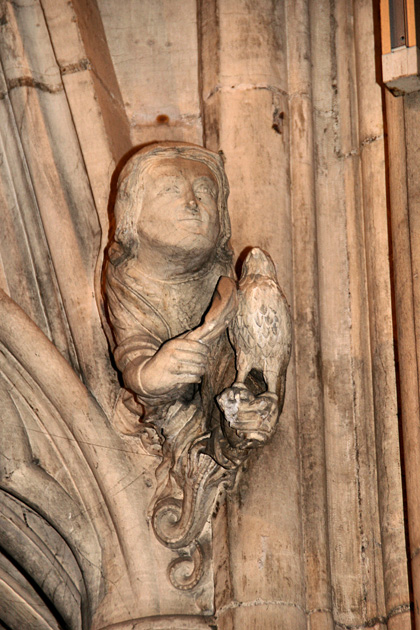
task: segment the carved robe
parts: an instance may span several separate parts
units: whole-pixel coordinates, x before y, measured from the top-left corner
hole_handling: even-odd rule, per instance
[[[114,243],[110,251],[105,280],[106,284],[107,310],[113,334],[110,341],[117,366],[122,374],[130,361],[141,358],[139,367],[155,354],[164,342],[192,329],[200,325],[203,318],[203,303],[209,305],[219,277],[226,274],[226,267],[216,262],[208,269],[179,282],[167,281],[159,281],[149,278],[142,273],[135,257],[117,264],[121,259],[120,247]],[[201,391],[204,412],[209,411],[214,404],[214,398],[234,377],[233,352],[225,332],[218,340],[212,343],[212,347],[208,373],[204,375]],[[158,396],[152,396],[144,392],[136,392],[136,398],[143,406],[148,417],[154,408],[169,404],[180,398],[187,403],[193,399],[197,390],[197,385],[184,385],[181,390]]]

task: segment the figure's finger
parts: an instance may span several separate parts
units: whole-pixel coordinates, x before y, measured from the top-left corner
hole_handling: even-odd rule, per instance
[[[187,339],[176,339],[178,340],[173,340],[172,347],[175,352],[181,350],[186,352],[197,353],[202,355],[207,356],[209,352],[209,346],[201,342]]]
[[[188,366],[199,367],[205,370],[208,364],[207,358],[200,355],[190,355],[180,352],[174,355],[172,363],[178,366],[186,366],[188,369]]]
[[[252,402],[248,403],[247,401],[243,401],[239,400],[236,397],[236,401],[238,404],[238,413],[245,418],[246,417],[255,417],[259,415],[259,410],[257,410],[255,406]]]
[[[170,370],[172,374],[181,376],[184,375],[191,374],[195,376],[201,377],[204,373],[206,369],[206,364],[193,364],[190,362],[178,362],[172,366]]]
[[[211,305],[205,317],[204,324],[187,334],[194,339],[199,339],[211,341],[219,337],[224,331],[232,319],[237,309],[237,295],[236,284],[233,279],[223,276],[219,280],[213,296]]]
[[[253,401],[255,397],[254,396],[248,389],[244,388],[237,388],[237,394],[240,400],[243,401]]]
[[[230,425],[234,428],[238,430],[246,430],[246,429],[250,430],[255,429],[256,431],[260,427],[262,420],[258,417],[256,418],[254,414],[253,416],[248,418],[244,418],[243,416],[239,417],[237,416],[228,420]]]
[[[202,375],[199,374],[189,373],[178,374],[178,382],[183,384],[198,383],[200,382]]]
[[[169,369],[176,372],[187,372],[191,369],[195,373],[198,369],[202,373],[206,371],[207,367],[207,361],[203,361],[203,359],[199,357],[195,357],[194,359],[185,358],[184,356],[177,356]]]
[[[240,437],[241,437],[248,442],[249,442],[250,445],[255,444],[263,444],[269,439],[270,435],[271,434],[261,431],[250,431],[252,432],[241,434]]]
[[[185,361],[193,361],[195,362],[200,361],[207,364],[208,359],[208,355],[197,352],[181,349],[177,349],[173,354],[177,359]]]

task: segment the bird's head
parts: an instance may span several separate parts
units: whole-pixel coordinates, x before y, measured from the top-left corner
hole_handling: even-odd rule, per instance
[[[277,279],[274,263],[269,255],[259,248],[252,248],[248,254],[243,264],[242,268],[241,279],[242,279],[250,275],[259,275]]]

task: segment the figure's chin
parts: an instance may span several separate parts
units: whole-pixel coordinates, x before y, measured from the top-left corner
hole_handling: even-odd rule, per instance
[[[142,257],[146,256],[150,263],[154,263],[161,269],[167,264],[168,268],[175,267],[181,271],[190,272],[195,272],[213,260],[216,249],[215,239],[210,239],[208,236],[196,231],[183,230],[182,232],[168,234],[169,238],[164,238],[160,235],[155,237],[150,235],[142,235],[139,251],[141,252]]]
[[[187,256],[192,255],[200,257],[202,256],[206,257],[210,252],[214,251],[215,244],[205,235],[195,232],[191,232],[187,233],[183,233],[177,240],[173,239],[165,243],[156,243],[156,247],[174,256]]]
[[[181,243],[175,244],[167,250],[172,259],[186,260],[184,261],[190,260],[195,261],[197,266],[205,262],[214,255],[215,246],[206,239],[202,238],[199,242],[197,239],[189,241],[187,239]]]

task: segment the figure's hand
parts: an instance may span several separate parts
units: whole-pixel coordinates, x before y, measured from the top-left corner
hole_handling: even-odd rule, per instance
[[[163,395],[181,389],[186,385],[200,382],[201,378],[207,369],[209,348],[205,343],[188,338],[188,334],[171,340],[163,344],[156,354],[141,367],[140,380],[144,393],[155,396]]]
[[[222,275],[219,280],[213,295],[211,305],[205,316],[203,324],[188,333],[189,339],[199,340],[205,343],[209,343],[219,337],[224,332],[236,313],[237,309],[237,291],[235,281],[230,278]]]
[[[255,396],[244,386],[233,385],[232,387],[225,390],[218,396],[218,402],[224,414],[226,436],[233,446],[240,448],[248,448],[263,445],[271,438],[275,430],[279,414],[279,404],[278,397],[271,393],[265,393]]]

